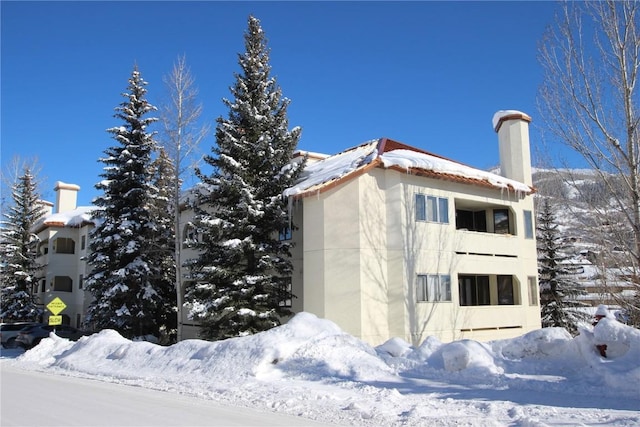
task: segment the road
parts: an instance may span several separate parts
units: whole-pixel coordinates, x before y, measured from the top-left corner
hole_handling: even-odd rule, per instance
[[[13,366],[10,359],[1,359],[0,364],[0,427],[30,426],[83,426],[87,427],[110,426],[126,427],[159,426],[320,426],[327,424],[317,423],[298,417],[244,408],[232,407],[206,400],[136,387],[38,372],[25,371]]]

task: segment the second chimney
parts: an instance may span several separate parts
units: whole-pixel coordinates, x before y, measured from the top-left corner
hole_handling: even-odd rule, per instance
[[[531,121],[531,117],[522,112],[514,110],[502,110],[495,113],[493,119],[493,124],[494,130],[498,133],[500,165],[501,175],[507,178],[532,186],[531,158],[530,154],[529,131],[529,124]]]

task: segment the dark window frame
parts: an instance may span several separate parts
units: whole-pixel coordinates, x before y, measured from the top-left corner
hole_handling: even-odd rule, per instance
[[[72,238],[68,237],[57,237],[54,242],[54,252],[57,254],[75,254],[75,242]]]
[[[73,279],[68,276],[54,276],[53,280],[52,289],[55,292],[73,292]],[[62,280],[67,279],[69,280]]]
[[[490,281],[488,275],[458,275],[459,297],[459,302],[460,306],[482,306],[491,305],[490,290]]]
[[[513,276],[511,275],[497,275],[497,287],[498,305],[515,305],[515,292]]]
[[[493,209],[494,233],[499,234],[511,234],[511,219],[510,210],[505,208],[506,209]]]

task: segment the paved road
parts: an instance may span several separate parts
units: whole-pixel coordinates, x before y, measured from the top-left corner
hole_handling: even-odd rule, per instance
[[[158,426],[321,426],[326,424],[315,423],[298,417],[222,405],[211,401],[141,388],[97,381],[21,370],[11,365],[11,359],[1,359],[0,364],[0,426],[5,427],[28,426],[83,426],[87,427],[108,426],[127,427]]]

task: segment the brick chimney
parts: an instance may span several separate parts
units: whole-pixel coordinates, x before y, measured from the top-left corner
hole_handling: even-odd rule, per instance
[[[54,190],[56,193],[56,199],[57,213],[65,212],[73,210],[77,208],[77,194],[80,189],[79,185],[72,184],[68,184],[57,180]]]
[[[500,110],[494,114],[493,121],[494,130],[498,133],[500,165],[501,175],[507,178],[532,186],[531,157],[530,153],[529,130],[529,124],[531,121],[531,117],[522,112],[514,110]]]

